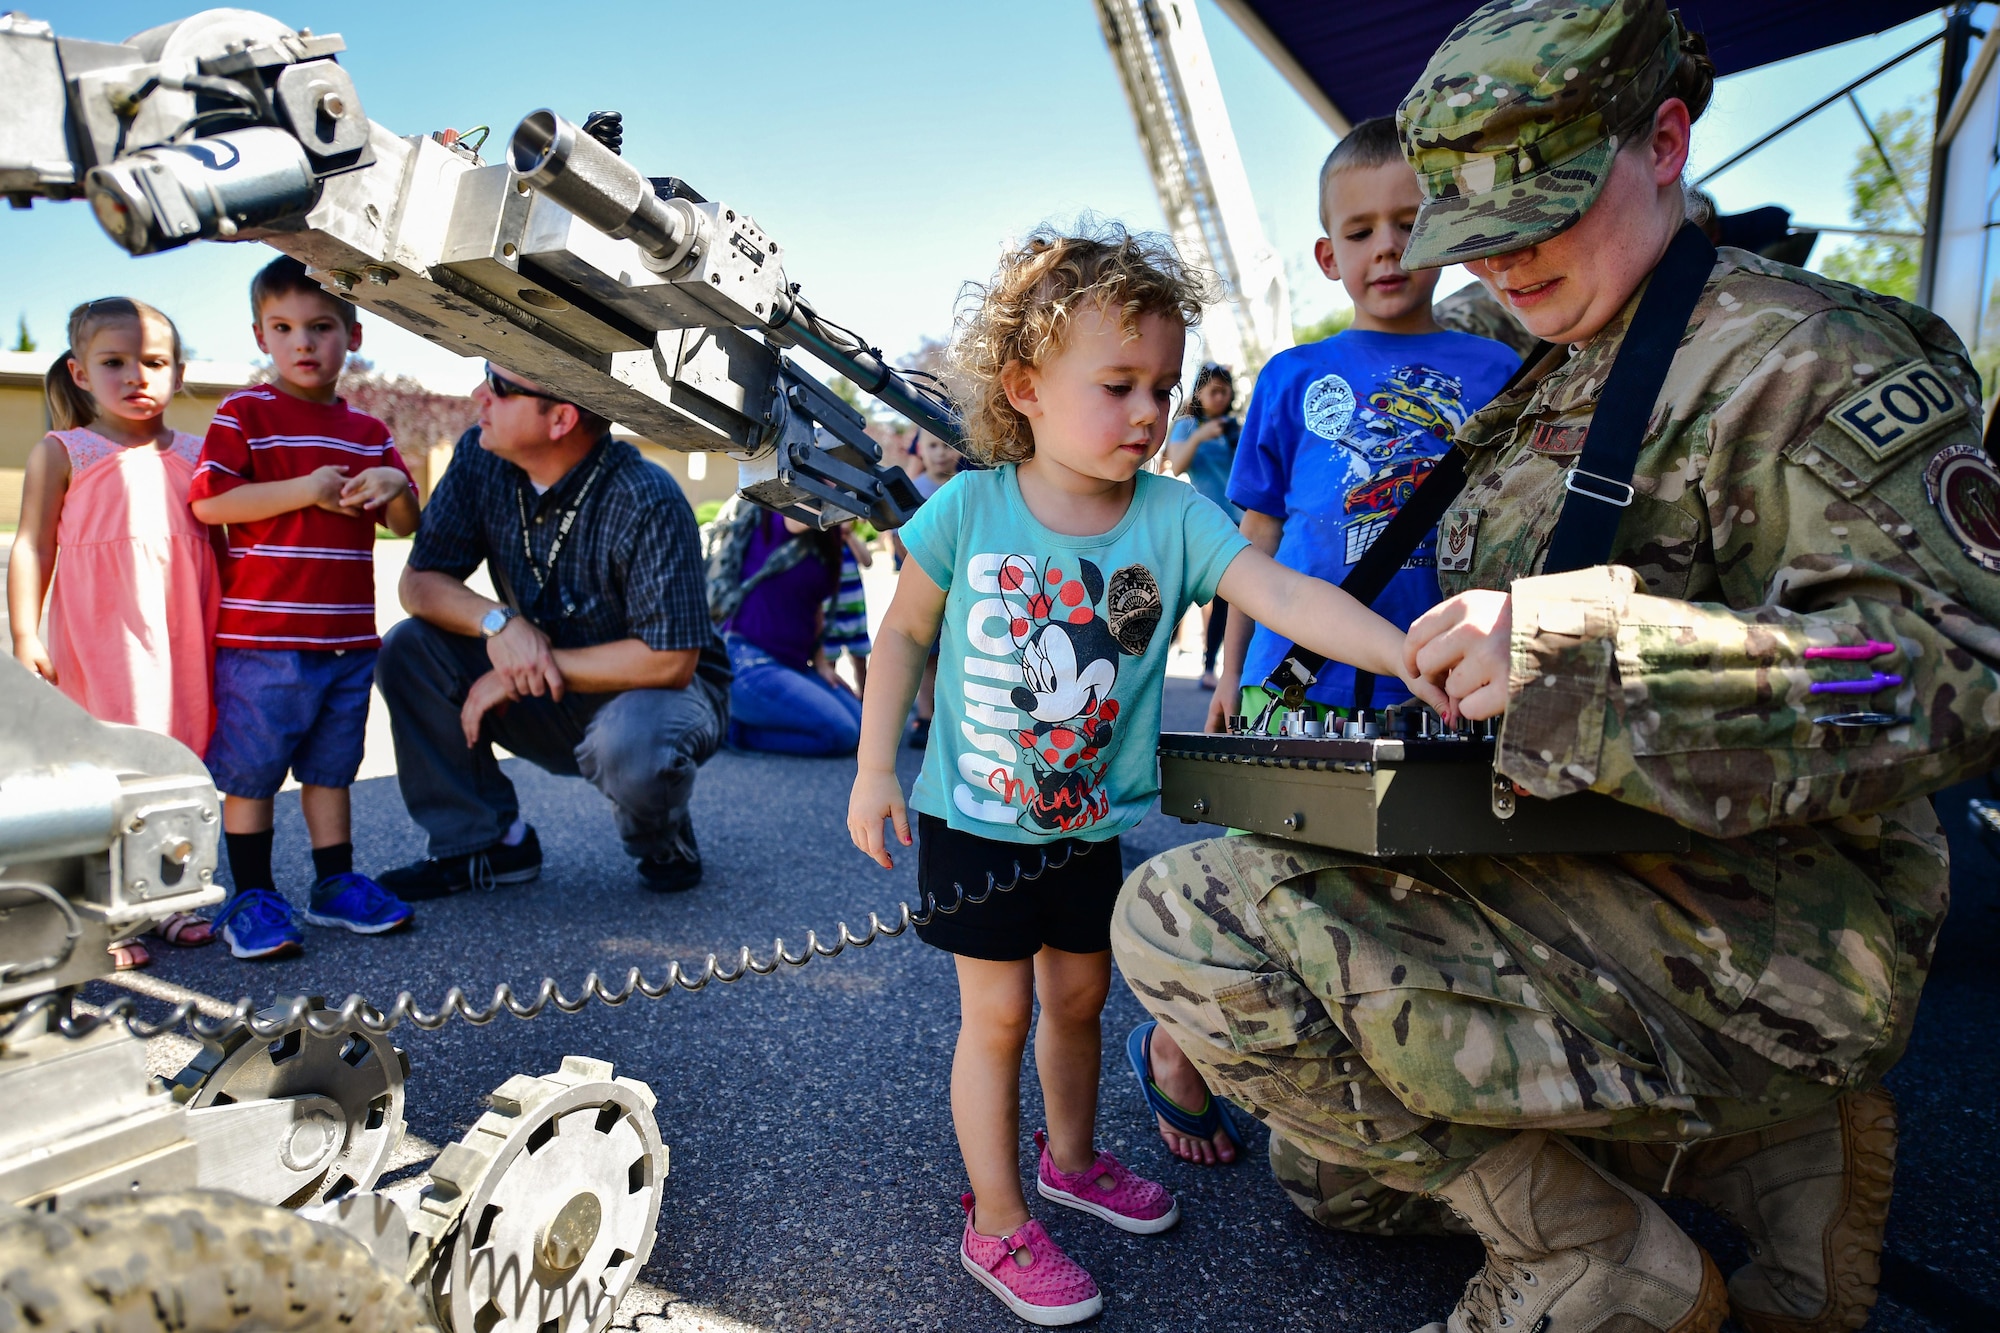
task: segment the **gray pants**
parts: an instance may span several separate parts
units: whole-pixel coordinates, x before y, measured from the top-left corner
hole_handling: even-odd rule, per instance
[[[429,835],[429,855],[439,858],[468,854],[499,842],[518,815],[518,795],[493,755],[494,743],[552,773],[586,778],[612,801],[626,852],[635,858],[668,855],[693,847],[689,804],[698,767],[716,751],[727,726],[727,693],[698,680],[683,689],[636,689],[614,694],[566,693],[562,700],[528,697],[487,713],[478,745],[466,746],[459,717],[472,683],[491,668],[483,639],[454,634],[413,617],[396,625],[384,637],[376,667],[377,684],[389,708],[401,792],[410,815]]]

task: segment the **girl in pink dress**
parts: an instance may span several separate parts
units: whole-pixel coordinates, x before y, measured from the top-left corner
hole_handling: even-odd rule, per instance
[[[168,428],[163,415],[183,376],[182,351],[176,328],[159,310],[133,299],[107,298],[80,305],[69,316],[69,348],[48,371],[46,390],[54,429],[31,451],[25,472],[22,511],[8,567],[8,602],[15,658],[101,720],[138,726],[169,735],[201,755],[212,728],[212,642],[218,603],[217,566],[207,527],[193,518],[187,500],[202,438]],[[160,925],[160,933],[176,945],[207,944],[210,927],[198,917],[178,913]],[[111,946],[120,969],[149,962],[145,948],[132,939]],[[49,598],[47,641],[40,636],[44,598]]]

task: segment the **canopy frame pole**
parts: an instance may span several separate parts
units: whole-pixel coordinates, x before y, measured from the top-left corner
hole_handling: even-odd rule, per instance
[[[1856,97],[1851,90],[1847,95],[1847,99],[1868,137],[1891,182],[1895,187],[1906,214],[1915,222],[1922,225],[1923,215],[1913,201],[1882,140]]]
[[[1849,83],[1760,137],[1699,177],[1693,184],[1698,187],[1735,166],[1800,124],[1839,101],[1850,96],[1854,91],[1941,40],[1949,30],[1943,28]]]
[[[1973,26],[1973,3],[1959,3],[1947,15],[1944,32],[1945,44],[1941,57],[1936,116],[1932,138],[1932,149],[1924,222],[1924,239],[1920,250],[1917,301],[1927,307],[1932,304],[1936,282],[1951,143],[1942,135],[1961,90],[1974,36],[1987,37]]]

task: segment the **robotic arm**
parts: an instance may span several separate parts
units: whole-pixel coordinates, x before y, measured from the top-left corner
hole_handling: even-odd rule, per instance
[[[737,459],[743,495],[820,527],[861,516],[880,528],[899,527],[920,500],[901,469],[884,466],[860,416],[784,354],[802,348],[920,428],[957,443],[958,418],[940,389],[900,375],[860,338],[819,316],[784,274],[779,246],[746,214],[667,177],[646,177],[589,134],[549,110],[533,112],[513,131],[504,162],[487,164],[471,146],[435,135],[399,137],[366,118],[353,82],[335,58],[345,43],[244,10],[216,9],[149,30],[120,45],[68,39],[21,15],[0,15],[0,193],[23,209],[35,200],[86,197],[110,237],[135,256],[202,240],[259,240],[304,262],[327,289],[440,346],[510,368],[670,449],[725,452]]]

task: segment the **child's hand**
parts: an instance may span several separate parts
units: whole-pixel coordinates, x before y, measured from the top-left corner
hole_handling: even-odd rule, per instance
[[[351,513],[360,513],[387,505],[407,489],[408,480],[399,469],[385,466],[367,469],[346,480],[340,491],[340,503]]]
[[[1224,669],[1218,673],[1216,689],[1212,692],[1203,730],[1210,734],[1221,734],[1227,732],[1227,718],[1235,712],[1241,701],[1240,673],[1232,676],[1225,665]]]
[[[904,846],[911,846],[908,815],[900,783],[893,771],[863,770],[857,774],[850,798],[848,828],[854,845],[885,868],[893,868],[894,862],[887,848],[883,831],[885,818],[893,821],[897,840]]]
[[[1406,672],[1400,673],[1406,687],[1413,696],[1449,720],[1457,711],[1455,701],[1451,699],[1443,685],[1441,676],[1435,679],[1421,675],[1412,675]]]
[[[339,514],[350,515],[354,512],[342,503],[342,491],[347,482],[347,469],[343,466],[329,464],[315,470],[305,479],[310,488],[312,506]]]
[[[36,635],[30,634],[15,637],[13,652],[18,662],[52,685],[58,683],[57,675],[45,647]]]

